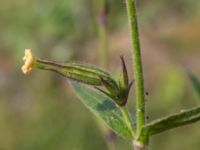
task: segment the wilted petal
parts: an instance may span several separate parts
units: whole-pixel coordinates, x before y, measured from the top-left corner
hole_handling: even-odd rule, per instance
[[[24,62],[24,64],[21,68],[23,73],[26,74],[28,74],[32,69],[33,65],[35,61],[35,59],[33,54],[31,50],[32,49],[25,49],[25,54],[23,58]]]

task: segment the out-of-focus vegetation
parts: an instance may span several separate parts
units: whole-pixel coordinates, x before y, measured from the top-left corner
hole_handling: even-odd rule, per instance
[[[80,60],[99,65],[98,58],[99,51],[97,26],[96,23],[98,13],[98,1],[90,0],[62,0],[52,1],[10,0],[8,1],[0,1],[0,116],[0,150],[64,150],[68,149],[73,150],[90,150],[94,149],[98,150],[106,149],[105,141],[91,113],[81,104],[67,84],[66,80],[52,73],[38,71],[34,71],[28,76],[23,76],[20,70],[22,56],[25,48],[31,48],[39,56],[55,60],[62,61],[71,59],[76,60]],[[141,35],[144,63],[144,69],[146,85],[146,89],[149,93],[147,100],[148,116],[149,120],[196,105],[195,98],[191,92],[191,88],[183,68],[191,69],[199,78],[200,74],[199,62],[200,32],[199,28],[200,24],[200,2],[196,0],[170,0],[166,1],[162,0],[154,0],[152,1],[138,1],[139,9],[139,20]],[[113,72],[118,69],[119,55],[123,54],[129,64],[129,73],[132,73],[130,64],[131,60],[129,51],[130,47],[125,4],[125,0],[109,0],[110,9],[109,22],[110,62],[110,70]],[[189,126],[180,128],[154,137],[151,144],[152,149],[161,149],[165,150],[172,149],[181,150],[186,149],[199,150],[200,146],[199,140],[200,136],[200,123]],[[118,150],[123,149],[130,149],[129,143],[118,138],[116,142]],[[134,102],[130,101],[130,105],[134,106]],[[133,92],[131,96],[135,96]]]

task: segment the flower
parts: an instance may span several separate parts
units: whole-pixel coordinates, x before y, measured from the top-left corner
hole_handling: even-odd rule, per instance
[[[23,73],[26,74],[28,74],[32,69],[34,62],[35,62],[35,58],[31,50],[32,49],[25,49],[25,56],[23,57],[24,63],[24,64],[21,68]]]

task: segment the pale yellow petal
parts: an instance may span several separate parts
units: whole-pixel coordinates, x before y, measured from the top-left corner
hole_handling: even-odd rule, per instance
[[[25,54],[23,58],[24,62],[24,64],[21,68],[23,73],[26,74],[28,74],[32,69],[33,65],[35,61],[35,58],[31,50],[32,49],[25,49]]]

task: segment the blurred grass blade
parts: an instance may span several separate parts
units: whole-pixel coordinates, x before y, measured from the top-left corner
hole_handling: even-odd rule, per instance
[[[120,110],[116,105],[109,97],[82,85],[76,82],[73,82],[72,80],[71,84],[75,92],[78,96],[83,104],[92,112],[103,120],[104,120],[107,125],[117,134],[122,137],[129,139],[132,139],[131,134],[122,117],[121,111]]]
[[[196,76],[190,72],[187,73],[193,88],[196,94],[197,99],[198,97],[198,102],[200,102],[200,82]]]

